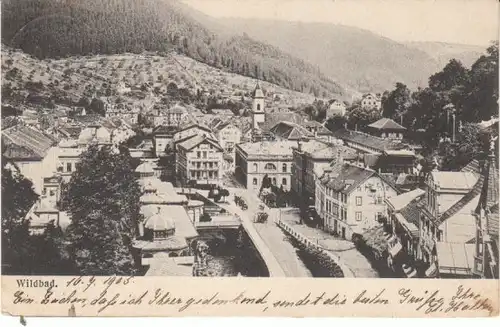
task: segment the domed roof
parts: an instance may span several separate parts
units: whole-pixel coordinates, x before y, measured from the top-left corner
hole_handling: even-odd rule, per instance
[[[151,193],[146,193],[140,197],[140,202],[143,204],[166,204],[170,201],[168,199],[161,194]]]
[[[96,138],[99,144],[100,143],[109,143],[111,140],[111,135],[109,131],[105,128],[103,127],[101,127],[97,129],[96,134]]]
[[[152,216],[146,220],[145,224],[145,228],[150,229],[154,231],[160,231],[171,230],[175,229],[175,225],[174,220],[170,217],[164,212],[162,213],[158,209],[158,213]]]
[[[79,135],[78,142],[80,144],[87,144],[91,142],[94,136],[94,132],[92,128],[86,128],[82,130]]]
[[[141,163],[135,170],[136,173],[147,174],[153,174],[154,172],[153,167],[151,163],[146,161],[146,162]]]

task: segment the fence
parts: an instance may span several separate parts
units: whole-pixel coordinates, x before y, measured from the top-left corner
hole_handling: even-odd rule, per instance
[[[355,276],[352,270],[343,263],[340,257],[331,252],[326,250],[317,243],[313,242],[302,234],[296,231],[288,224],[280,220],[275,221],[278,226],[304,245],[313,247],[326,254],[340,267],[343,273],[345,278],[354,278]]]

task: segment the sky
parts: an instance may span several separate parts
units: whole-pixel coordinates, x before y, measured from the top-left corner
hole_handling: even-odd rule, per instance
[[[228,17],[255,18],[311,22],[324,22],[359,27],[400,42],[417,41],[432,41],[487,46],[491,40],[498,39],[498,30],[499,10],[497,0],[182,0],[187,4],[204,13],[214,17]]]

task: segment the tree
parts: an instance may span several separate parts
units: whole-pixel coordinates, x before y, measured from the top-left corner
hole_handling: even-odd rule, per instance
[[[357,129],[362,131],[365,130],[368,125],[380,119],[381,117],[380,111],[376,109],[372,109],[364,108],[360,106],[353,106],[347,113],[347,120],[350,127]]]
[[[443,69],[443,70],[433,75],[429,79],[429,86],[434,92],[448,91],[455,87],[459,85],[464,85],[468,83],[469,77],[469,72],[467,68],[463,66],[461,62],[455,59],[451,59],[447,65]]]
[[[105,105],[103,101],[101,99],[93,98],[88,108],[90,109],[88,110],[92,113],[98,114],[102,116],[105,116],[106,112]]]
[[[29,229],[29,221],[24,218],[34,204],[38,197],[33,188],[32,182],[19,173],[14,172],[4,166],[2,169],[2,215],[1,219],[2,225],[2,264],[4,267],[4,273],[15,274],[30,274],[32,271],[31,259],[34,253],[30,240]],[[6,162],[4,158],[3,162]]]
[[[410,105],[411,96],[411,92],[405,84],[397,82],[394,90],[390,92],[385,94],[382,98],[382,106],[383,116],[394,120],[399,121],[400,119],[408,109]]]
[[[332,131],[332,132],[342,128],[344,128],[344,126],[347,121],[346,117],[342,115],[336,114],[327,120],[325,127]]]
[[[69,183],[66,197],[68,201],[68,209],[71,214],[71,223],[68,229],[68,240],[71,245],[69,251],[79,270],[85,273],[90,273],[102,275],[111,274],[124,274],[133,273],[133,269],[131,253],[131,240],[138,235],[138,223],[141,218],[139,211],[140,188],[134,175],[134,167],[130,155],[125,151],[117,151],[110,147],[103,147],[91,146],[82,156],[81,160]],[[105,241],[109,244],[101,250],[95,247],[104,246]],[[115,257],[110,256],[115,251]]]

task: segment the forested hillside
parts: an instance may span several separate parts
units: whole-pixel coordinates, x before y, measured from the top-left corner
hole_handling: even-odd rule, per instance
[[[346,96],[345,91],[339,84],[320,73],[319,69],[276,48],[254,40],[246,36],[224,36],[216,34],[190,15],[185,7],[172,0],[34,0],[7,0],[2,2],[2,39],[3,43],[20,49],[39,58],[57,58],[75,55],[99,54],[140,53],[144,51],[156,51],[161,54],[173,50],[210,65],[240,74],[265,80],[284,87],[321,96]]]

